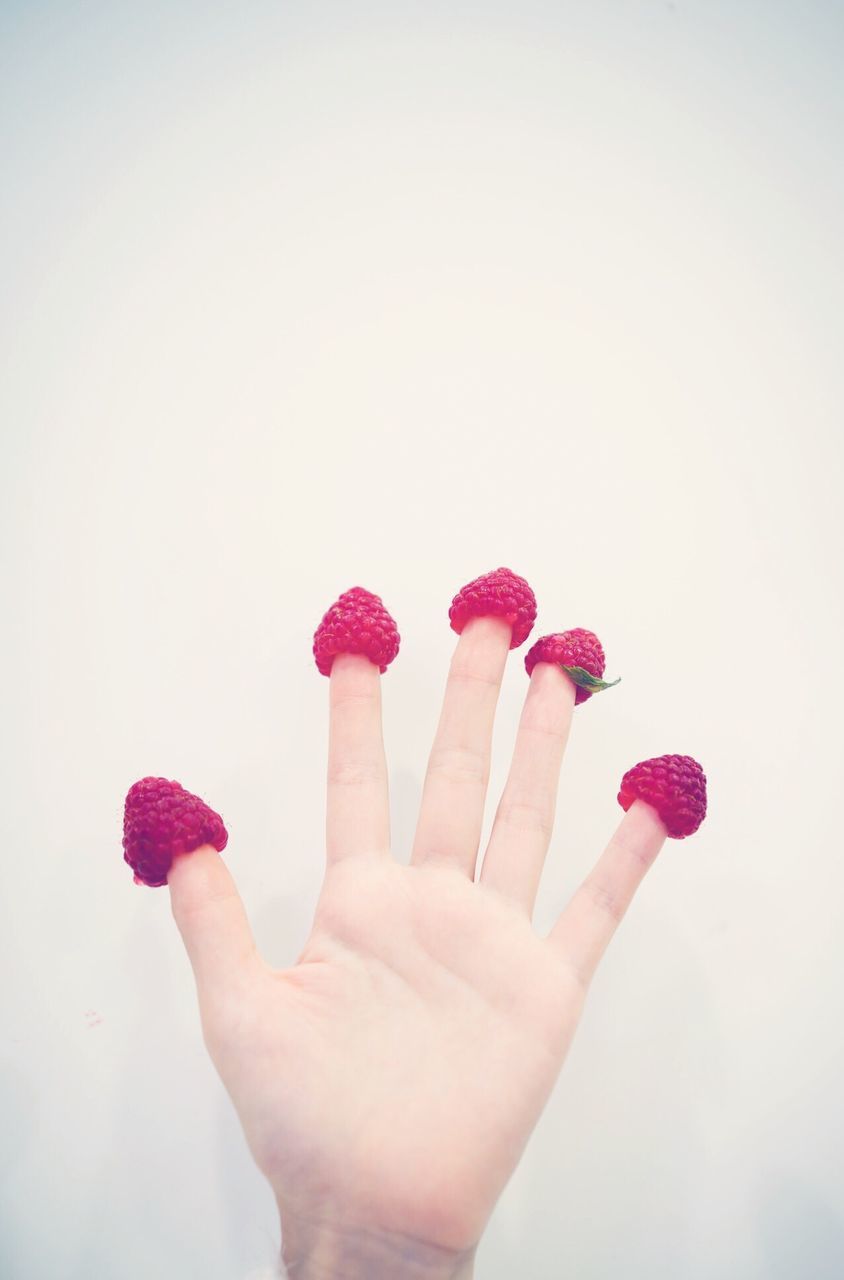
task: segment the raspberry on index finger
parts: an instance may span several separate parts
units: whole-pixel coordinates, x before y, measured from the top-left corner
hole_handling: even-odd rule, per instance
[[[322,617],[313,639],[313,655],[318,669],[324,676],[330,676],[333,659],[339,654],[362,654],[378,666],[382,675],[399,651],[400,637],[395,621],[384,606],[380,597],[358,585],[341,594]]]

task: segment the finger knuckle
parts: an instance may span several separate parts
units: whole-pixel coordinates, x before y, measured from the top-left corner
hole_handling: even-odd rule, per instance
[[[430,776],[441,778],[447,782],[457,785],[466,783],[485,786],[488,779],[488,761],[484,753],[467,748],[440,748],[434,750],[429,761],[428,772]]]
[[[538,834],[546,838],[551,837],[553,817],[548,805],[537,801],[520,799],[518,800],[505,800],[499,805],[497,821],[513,829]]]
[[[618,894],[611,885],[597,881],[587,881],[583,888],[592,908],[609,918],[614,925],[619,925],[624,914],[624,905]]]
[[[359,787],[380,781],[383,777],[383,768],[375,761],[356,761],[338,760],[330,762],[327,773],[328,783],[333,786],[346,787]]]

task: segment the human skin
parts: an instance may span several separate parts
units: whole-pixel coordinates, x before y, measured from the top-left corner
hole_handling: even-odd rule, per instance
[[[279,1208],[283,1258],[290,1280],[358,1279],[464,1280],[472,1276],[478,1241],[557,1080],[597,964],[667,835],[654,809],[637,800],[623,817],[600,858],[545,937],[531,926],[534,903],[553,828],[559,775],[574,710],[575,687],[558,665],[539,663],[530,678],[509,772],[480,868],[479,855],[495,709],[509,650],[510,626],[498,618],[475,618],[466,625],[453,652],[409,863],[391,853],[387,770],[382,733],[380,670],[362,655],[339,655],[330,674],[325,873],[309,938],[293,967],[274,971],[258,954],[236,886],[220,854],[209,845],[175,859],[168,878],[172,908],[195,974],[204,1041],[241,1120],[252,1155],[271,1184]]]

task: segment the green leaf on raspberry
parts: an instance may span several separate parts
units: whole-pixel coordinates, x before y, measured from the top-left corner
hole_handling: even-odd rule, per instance
[[[621,678],[608,682],[602,680],[592,675],[582,667],[576,666],[570,666],[560,663],[561,669],[566,672],[575,684],[591,693],[602,691],[618,684]]]

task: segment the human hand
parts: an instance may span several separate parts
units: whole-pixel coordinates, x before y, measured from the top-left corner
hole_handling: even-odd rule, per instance
[[[545,938],[533,931],[531,916],[554,821],[558,780],[575,704],[576,686],[560,666],[544,660],[533,668],[510,767],[479,876],[476,871],[488,778],[494,714],[511,641],[510,623],[493,616],[470,619],[457,640],[427,773],[409,865],[391,855],[387,768],[382,737],[380,668],[361,654],[339,654],[330,671],[326,869],[310,935],[294,966],[274,971],[258,955],[235,883],[216,849],[207,844],[174,860],[168,876],[172,908],[195,973],[205,1043],[241,1120],[252,1154],[273,1188],[280,1211],[284,1257],[291,1280],[331,1277],[470,1277],[481,1233],[551,1093],[579,1019],[594,970],[668,832],[655,808],[639,799],[632,803],[599,860]]]

